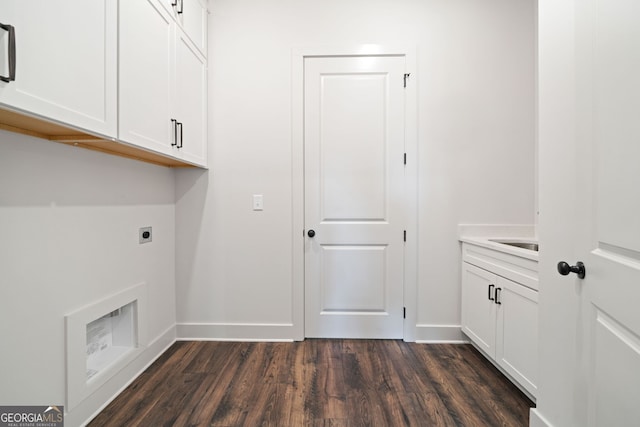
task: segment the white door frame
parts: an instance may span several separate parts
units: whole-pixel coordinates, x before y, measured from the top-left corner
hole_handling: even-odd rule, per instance
[[[405,168],[406,220],[407,240],[405,244],[404,261],[404,305],[406,309],[406,317],[404,321],[404,341],[415,341],[416,337],[417,312],[418,228],[417,216],[418,210],[418,179],[417,112],[416,47],[375,45],[365,45],[325,47],[321,48],[295,48],[292,53],[292,215],[292,303],[293,339],[301,342],[305,337],[304,329],[305,285],[304,275],[305,261],[304,247],[305,242],[304,227],[304,61],[306,57],[343,56],[395,55],[405,56],[406,61],[406,73],[410,73],[405,90],[405,149],[407,156],[407,163]]]

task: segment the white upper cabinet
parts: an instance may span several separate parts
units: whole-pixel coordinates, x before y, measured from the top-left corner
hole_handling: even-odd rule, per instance
[[[176,120],[180,123],[179,148],[183,160],[200,165],[207,165],[207,128],[206,124],[207,116],[207,67],[206,60],[195,48],[182,31],[178,29],[176,43]]]
[[[178,24],[202,55],[207,56],[206,47],[206,41],[207,11],[206,0],[160,0],[167,11],[174,17]]]
[[[126,142],[200,166],[206,166],[206,141],[207,69],[206,60],[178,25],[163,0],[122,0],[120,4],[120,67],[119,138]]]
[[[175,26],[171,17],[156,0],[120,0],[119,23],[120,68],[119,81],[119,138],[123,141],[169,155],[174,155],[175,137],[176,129],[171,117],[174,91]]]
[[[46,0],[1,0],[0,5],[0,22],[4,28],[0,29],[0,75],[9,77],[11,65],[15,67],[15,80],[0,81],[0,104],[13,110],[26,112],[108,137],[115,137],[117,132],[117,0],[68,0],[63,2]],[[15,38],[9,37],[9,27],[14,29]],[[15,44],[14,52],[10,44]]]

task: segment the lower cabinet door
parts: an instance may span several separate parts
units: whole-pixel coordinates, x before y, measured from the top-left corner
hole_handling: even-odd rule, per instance
[[[517,283],[498,276],[496,285],[498,290],[497,297],[500,303],[497,314],[496,353],[496,362],[523,387],[535,397],[537,393],[538,355],[538,292]]]
[[[462,276],[462,307],[461,315],[462,331],[480,348],[491,357],[495,357],[496,333],[496,314],[497,306],[494,302],[494,298],[497,276],[487,271],[467,263],[463,261]]]

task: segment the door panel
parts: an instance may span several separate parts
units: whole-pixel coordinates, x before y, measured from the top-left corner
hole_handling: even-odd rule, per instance
[[[385,150],[386,137],[384,133],[386,106],[384,101],[387,83],[387,74],[343,74],[321,75],[321,86],[320,149],[323,221],[342,221],[346,220],[377,221],[385,219],[387,201],[385,183],[386,179]]]
[[[404,174],[404,96],[402,84],[405,64],[404,56],[360,56],[354,57],[314,57],[305,59],[305,112],[305,228],[316,231],[315,237],[307,239],[305,251],[305,336],[310,337],[361,338],[401,338],[403,334],[403,230],[405,215],[403,202]]]
[[[638,390],[640,382],[640,370],[636,369],[640,364],[640,340],[638,336],[600,310],[595,308],[592,326],[594,330],[593,347],[593,375],[591,379],[593,391],[593,400],[595,404],[591,420],[593,426],[623,425],[625,420],[640,420],[640,410],[638,406]],[[631,424],[638,425],[633,421]]]
[[[637,115],[640,110],[640,29],[640,2],[626,0],[597,0],[595,4],[594,77],[593,91],[595,95],[594,112],[595,123],[597,187],[595,191],[598,241],[607,245],[607,251],[633,251],[635,258],[640,261],[640,223],[638,191],[638,160],[640,156],[640,122]]]
[[[387,286],[385,273],[387,260],[386,259],[386,246],[350,246],[322,245],[321,275],[322,315],[350,312],[366,313],[385,313],[385,290]]]

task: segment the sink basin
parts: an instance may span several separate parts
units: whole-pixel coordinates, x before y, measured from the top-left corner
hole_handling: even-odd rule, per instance
[[[495,240],[491,239],[490,241],[497,243],[506,245],[520,248],[537,252],[539,249],[539,244],[537,243],[529,242],[502,240],[495,239]]]

